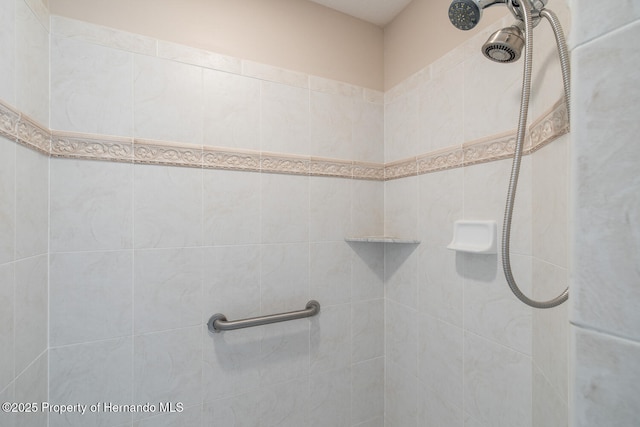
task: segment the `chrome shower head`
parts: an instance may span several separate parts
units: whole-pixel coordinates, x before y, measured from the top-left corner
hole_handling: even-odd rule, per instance
[[[521,21],[516,24],[499,30],[492,34],[482,48],[483,54],[489,59],[496,62],[505,63],[515,62],[520,58],[522,50],[525,44],[523,33],[520,27]]]
[[[475,27],[481,19],[483,9],[498,4],[505,4],[509,0],[453,0],[449,8],[448,14],[451,22],[455,27],[461,30],[469,30]]]

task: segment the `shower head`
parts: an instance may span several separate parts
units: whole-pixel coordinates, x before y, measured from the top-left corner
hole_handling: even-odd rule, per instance
[[[496,62],[505,63],[515,62],[520,58],[525,42],[521,27],[522,23],[519,22],[511,26],[501,29],[492,34],[482,48],[483,54],[489,59]]]
[[[448,14],[451,22],[455,27],[461,30],[469,30],[475,27],[481,19],[483,9],[498,4],[505,4],[509,0],[453,0],[449,8]]]

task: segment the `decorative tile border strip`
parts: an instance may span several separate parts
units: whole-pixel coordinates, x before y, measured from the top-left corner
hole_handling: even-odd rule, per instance
[[[0,101],[0,135],[51,157],[111,161],[132,163],[286,174],[334,177],[381,181],[396,179],[509,158],[513,155],[515,143],[515,133],[511,132],[482,139],[385,164],[351,161],[216,147],[162,141],[56,131],[50,131],[19,111]],[[545,114],[531,125],[525,146],[524,154],[531,154],[569,131],[567,108],[562,98]]]

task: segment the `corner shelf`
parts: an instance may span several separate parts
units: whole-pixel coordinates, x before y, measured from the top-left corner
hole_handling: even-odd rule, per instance
[[[393,236],[358,236],[356,237],[346,237],[345,241],[349,242],[368,243],[382,243],[405,244],[420,244],[420,240],[412,239],[408,238],[404,238]]]

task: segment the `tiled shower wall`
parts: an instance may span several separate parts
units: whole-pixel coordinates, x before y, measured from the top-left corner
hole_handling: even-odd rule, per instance
[[[385,427],[434,425],[488,427],[504,426],[539,427],[568,425],[567,304],[550,310],[531,310],[513,297],[503,276],[500,255],[479,255],[453,252],[445,248],[451,242],[454,220],[496,220],[500,237],[511,163],[510,159],[385,181],[385,234],[416,236],[421,240],[420,246],[385,247],[386,343]],[[392,162],[420,153],[462,145],[467,141],[516,128],[520,97],[522,62],[507,65],[489,62],[479,50],[490,33],[511,23],[507,18],[385,94],[385,162]],[[567,263],[568,135],[563,136],[523,159],[513,224],[511,253],[514,275],[524,293],[542,301],[556,296],[568,285]],[[534,85],[530,118],[536,118],[562,95],[562,80],[552,33],[545,21],[535,30]],[[553,6],[567,32],[569,11],[565,4],[554,2]]]
[[[501,278],[497,258],[455,254],[445,250],[455,218],[500,218],[509,165],[502,161],[382,182],[343,178],[260,173],[113,162],[47,158],[5,140],[8,183],[6,196],[16,224],[13,242],[34,242],[19,235],[19,222],[30,218],[18,195],[35,197],[41,215],[30,222],[51,230],[41,251],[45,278],[49,255],[49,303],[45,287],[26,299],[30,316],[22,316],[19,275],[40,271],[31,265],[19,270],[17,243],[3,265],[17,284],[2,289],[13,294],[13,330],[2,334],[18,350],[20,339],[39,337],[37,360],[24,371],[14,369],[2,394],[61,403],[111,403],[182,402],[186,409],[181,415],[121,414],[50,416],[50,425],[240,425],[383,426],[404,426],[431,421],[448,425],[531,425],[560,425],[566,421],[564,309],[535,316],[510,297]],[[51,22],[51,120],[38,103],[48,100],[47,82],[41,83],[42,63],[49,63],[47,42],[41,46],[44,59],[16,59],[16,83],[3,100],[55,130],[187,143],[379,163],[399,160],[513,129],[517,113],[519,66],[494,65],[478,55],[479,37],[384,95],[338,83],[210,54],[53,16]],[[528,291],[532,278],[553,276],[566,284],[565,228],[567,140],[563,137],[525,159],[514,236],[514,269]],[[323,303],[321,315],[314,319],[212,336],[202,327],[210,315],[221,311],[231,319],[302,308],[310,297]],[[549,51],[536,51],[537,73],[546,90],[534,92],[532,117],[538,117],[561,96],[559,71]],[[420,246],[344,243],[344,236],[379,234],[383,231],[422,239]],[[1,40],[17,40],[15,49],[32,39],[47,39],[48,23],[17,0],[14,6],[38,25],[21,36],[6,29]],[[558,334],[537,336],[534,325],[551,323]],[[23,317],[39,325],[33,332],[18,332]],[[12,352],[9,357],[22,363],[30,358]],[[33,99],[16,99],[15,93],[33,95]],[[30,315],[47,313],[49,322]]]
[[[49,163],[47,157],[16,143],[14,138],[3,132],[7,125],[15,124],[14,118],[4,117],[0,132],[0,302],[0,402],[19,402],[46,401],[48,382],[48,290],[48,211]],[[14,1],[2,0],[0,4],[0,49],[2,53],[0,64],[0,98],[44,124],[48,124],[48,16],[39,1]],[[0,426],[46,425],[46,414],[15,414],[2,411],[0,415]]]

